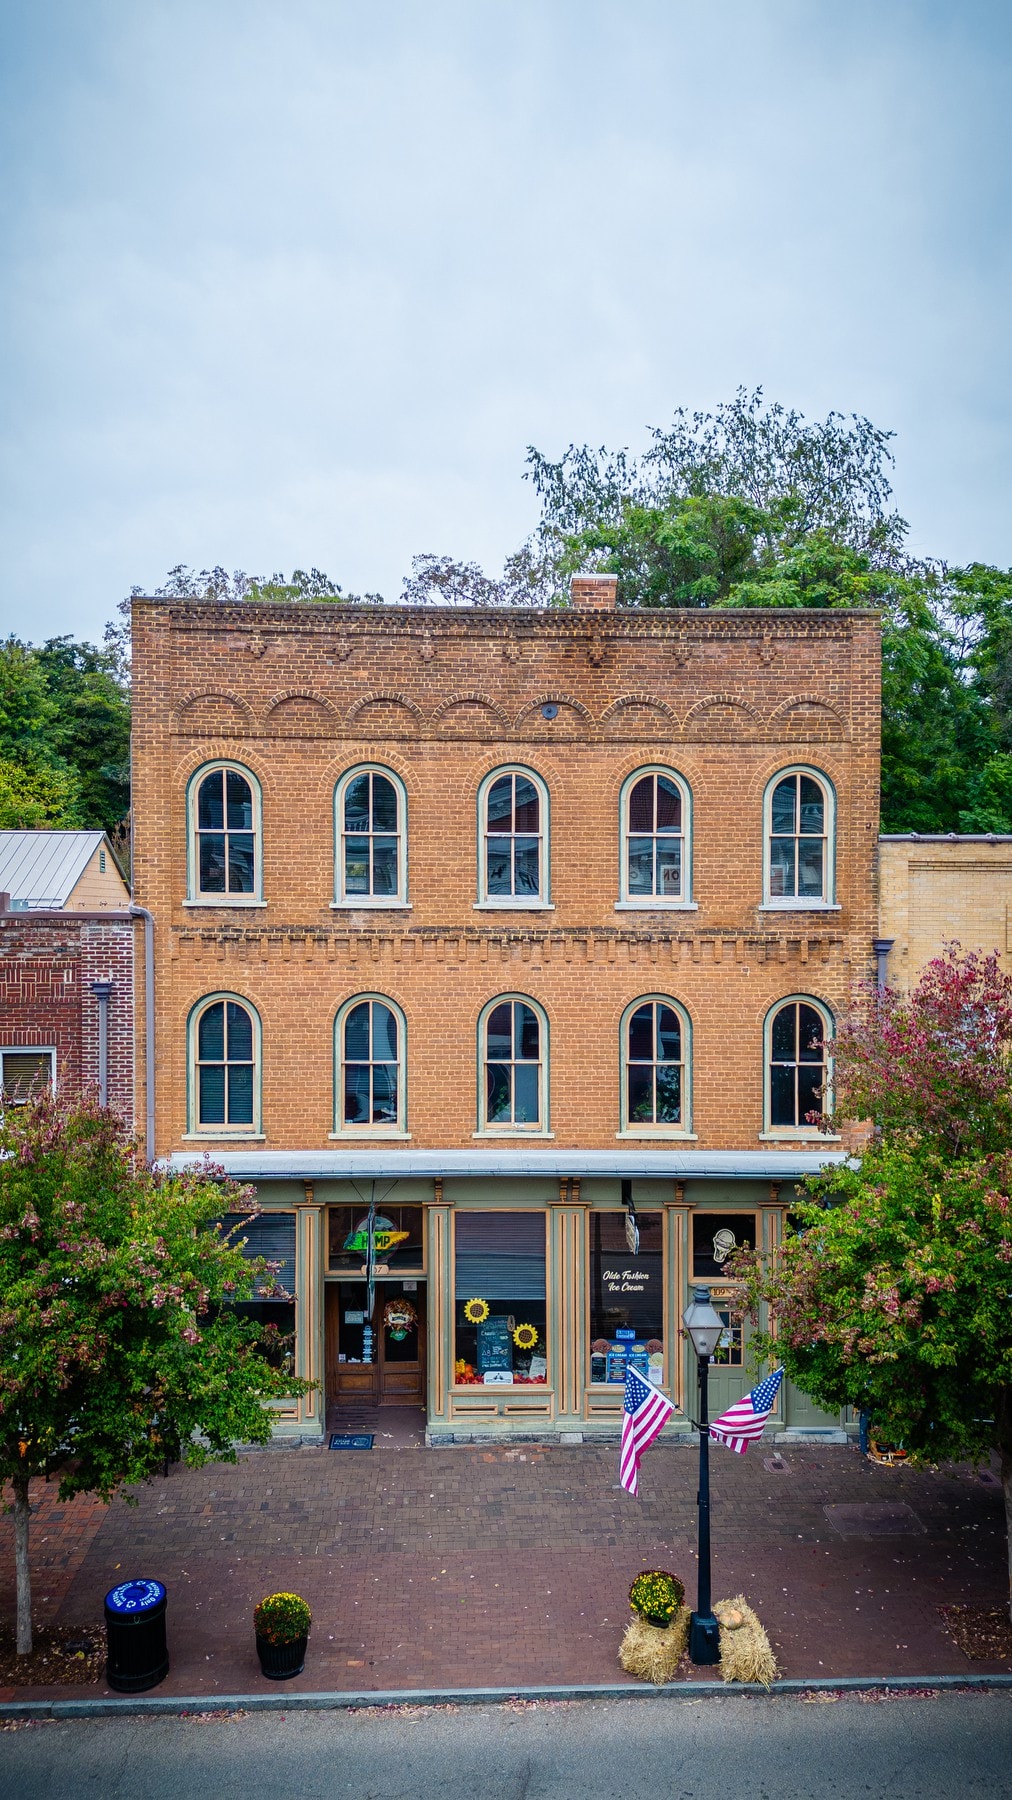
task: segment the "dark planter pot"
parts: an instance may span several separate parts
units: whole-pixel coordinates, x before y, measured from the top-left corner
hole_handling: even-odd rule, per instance
[[[308,1634],[286,1644],[273,1644],[256,1632],[256,1646],[262,1673],[266,1678],[280,1680],[297,1676],[303,1672],[308,1642]]]
[[[655,1615],[644,1614],[642,1615],[647,1623],[656,1628],[663,1629],[667,1629],[671,1622],[671,1618]]]

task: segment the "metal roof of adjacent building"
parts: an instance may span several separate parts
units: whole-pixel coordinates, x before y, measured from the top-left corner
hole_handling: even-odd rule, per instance
[[[103,830],[0,830],[0,893],[9,893],[13,910],[60,909],[65,905],[98,846],[106,840]]]

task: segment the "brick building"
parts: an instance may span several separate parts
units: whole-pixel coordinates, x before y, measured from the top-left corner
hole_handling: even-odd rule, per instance
[[[907,994],[929,960],[940,955],[946,942],[957,941],[964,950],[999,951],[1007,969],[1012,963],[1012,836],[924,835],[911,833],[882,836],[879,843],[879,921],[883,974],[890,985]]]
[[[570,610],[502,612],[139,600],[134,608],[134,893],[154,919],[154,1131],[157,1154],[187,1163],[204,1154],[257,1186],[264,1212],[250,1240],[282,1263],[298,1300],[275,1314],[295,1331],[295,1362],[321,1392],[279,1413],[278,1432],[310,1436],[355,1401],[424,1406],[431,1437],[614,1431],[627,1356],[685,1405],[690,1371],[677,1326],[691,1285],[701,1280],[727,1305],[722,1265],[733,1244],[776,1241],[796,1180],[845,1148],[810,1122],[826,1082],[823,1043],[872,959],[879,730],[879,619],[874,613],[616,612],[611,578],[576,581]],[[731,1319],[712,1378],[716,1401],[726,1405],[747,1383],[744,1343]],[[789,1390],[778,1420],[788,1431],[836,1426]],[[376,1306],[367,1306],[365,1224],[376,1203]],[[630,1207],[638,1215],[639,1252],[626,1247]]]
[[[100,831],[39,831],[0,831],[0,1085],[6,1105],[22,1103],[39,1084],[53,1084],[62,1092],[92,1091],[133,1121],[133,922],[129,911],[130,895],[105,834]]]

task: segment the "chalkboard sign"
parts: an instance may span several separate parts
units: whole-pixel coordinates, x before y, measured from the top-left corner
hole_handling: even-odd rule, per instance
[[[512,1369],[512,1344],[508,1323],[506,1317],[491,1317],[477,1326],[477,1364],[479,1375],[491,1371]]]

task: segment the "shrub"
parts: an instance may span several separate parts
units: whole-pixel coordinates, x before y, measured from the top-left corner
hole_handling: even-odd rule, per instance
[[[277,1645],[286,1645],[308,1635],[311,1622],[311,1610],[307,1602],[299,1596],[292,1593],[280,1592],[266,1597],[257,1604],[254,1613],[254,1624],[257,1633],[270,1644]]]
[[[660,1570],[649,1570],[640,1572],[630,1587],[629,1597],[632,1608],[642,1616],[654,1620],[662,1620],[667,1626],[684,1601],[684,1586],[678,1578],[669,1572]]]

